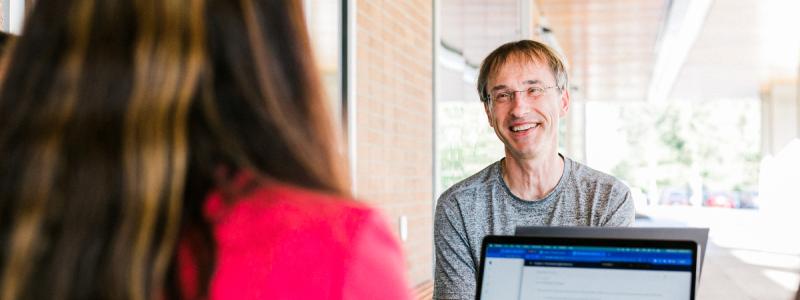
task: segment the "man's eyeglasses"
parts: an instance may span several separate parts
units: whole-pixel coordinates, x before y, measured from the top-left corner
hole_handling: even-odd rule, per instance
[[[516,97],[516,93],[523,93],[529,98],[533,98],[535,99],[541,96],[545,93],[547,89],[556,88],[556,86],[550,86],[546,87],[530,87],[524,90],[500,90],[492,92],[489,96],[489,100],[493,103],[499,104],[503,104],[512,102]]]

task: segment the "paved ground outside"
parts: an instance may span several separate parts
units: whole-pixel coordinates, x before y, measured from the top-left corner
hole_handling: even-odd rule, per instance
[[[800,218],[800,213],[792,219],[785,215],[756,210],[712,208],[655,206],[642,208],[637,212],[651,218],[637,221],[639,225],[650,226],[685,226],[710,228],[709,242],[700,284],[696,299],[723,299],[727,300],[748,299],[769,299],[788,300],[793,298],[800,281],[800,232],[795,221]]]

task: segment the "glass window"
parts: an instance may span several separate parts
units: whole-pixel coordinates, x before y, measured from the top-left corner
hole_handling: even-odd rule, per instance
[[[335,121],[340,125],[342,120],[341,74],[341,27],[341,1],[319,0],[304,0],[305,12],[310,34],[311,41],[317,63],[328,98],[331,102],[331,106]]]

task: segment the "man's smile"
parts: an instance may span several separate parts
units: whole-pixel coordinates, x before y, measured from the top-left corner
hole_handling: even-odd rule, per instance
[[[542,126],[542,122],[517,122],[519,123],[515,123],[508,127],[509,130],[515,135],[522,135],[527,134]]]

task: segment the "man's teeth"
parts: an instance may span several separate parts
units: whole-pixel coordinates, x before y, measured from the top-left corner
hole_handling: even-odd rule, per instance
[[[523,124],[525,125],[513,126],[511,130],[515,132],[527,130],[538,126],[538,124]]]

